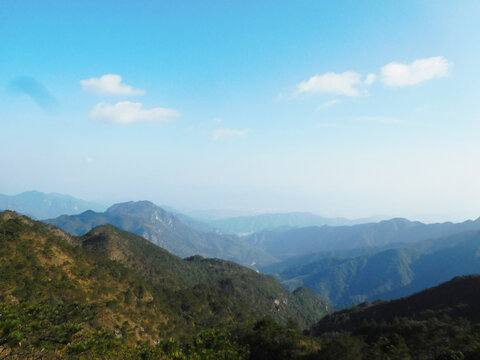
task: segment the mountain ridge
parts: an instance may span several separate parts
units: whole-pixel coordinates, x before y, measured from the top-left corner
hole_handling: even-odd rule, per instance
[[[446,223],[425,224],[418,221],[412,221],[402,218],[394,218],[376,223],[361,224],[350,226],[344,226],[332,227],[328,226],[316,227],[315,226],[295,229],[262,231],[251,235],[245,238],[247,242],[260,247],[273,256],[281,260],[291,257],[320,252],[344,250],[366,247],[384,246],[395,243],[412,243],[418,241],[431,239],[471,230],[480,230],[480,218],[473,221],[469,220],[459,223],[444,222]]]
[[[281,228],[298,228],[310,226],[320,226],[327,225],[331,226],[352,225],[368,222],[368,219],[350,219],[338,217],[336,218],[329,218],[307,212],[290,212],[286,213],[271,213],[215,219],[201,219],[205,222],[218,229],[223,232],[239,234],[243,235],[270,229]]]

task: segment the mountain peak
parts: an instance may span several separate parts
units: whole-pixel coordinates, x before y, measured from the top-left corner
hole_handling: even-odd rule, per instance
[[[120,203],[115,204],[109,207],[106,211],[106,212],[111,213],[122,211],[143,210],[147,210],[162,209],[153,203],[153,202],[145,200],[140,200],[142,201],[131,201]]]

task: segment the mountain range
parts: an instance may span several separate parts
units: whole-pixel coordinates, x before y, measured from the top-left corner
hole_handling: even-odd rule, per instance
[[[288,288],[294,288],[300,286],[305,286],[314,291],[337,308],[343,308],[366,301],[372,301],[380,298],[385,299],[392,299],[405,296],[448,280],[455,276],[465,275],[480,272],[480,231],[470,231],[433,240],[422,241],[395,248],[353,257],[321,257],[317,260],[300,264],[302,257],[296,263],[289,259],[290,267],[276,264],[269,267],[281,270],[274,275]]]
[[[439,281],[456,271],[475,274],[479,256],[480,232],[471,231],[436,239],[425,240],[350,258],[320,258],[325,268],[332,265],[340,268],[339,274],[349,274],[353,268],[357,273],[347,290],[365,291],[366,286],[374,287],[381,283],[400,284],[412,274],[395,270],[407,266],[414,275],[408,291],[422,291],[397,300],[368,302],[334,313],[331,305],[306,287],[288,291],[273,278],[229,261],[194,256],[181,259],[142,237],[110,225],[99,225],[78,238],[52,226],[9,211],[0,214],[0,357],[14,359],[33,358],[84,359],[88,358],[157,359],[328,359],[477,359],[480,354],[480,310],[480,275],[463,276],[424,291],[431,280]],[[120,205],[112,210],[118,214],[127,210]],[[401,292],[389,291],[392,296],[401,296]],[[337,276],[341,280],[350,278]]]
[[[281,260],[292,257],[323,252],[333,252],[363,248],[396,246],[401,244],[437,238],[471,230],[480,230],[480,218],[474,221],[470,220],[460,223],[453,223],[449,222],[432,224],[427,224],[400,218],[381,221],[377,223],[371,223],[348,226],[335,226],[309,227],[294,229],[280,229],[260,231],[245,238],[246,241],[263,249],[272,256]]]
[[[79,215],[63,216],[45,221],[50,224],[57,226],[70,234],[79,236],[85,234],[93,228],[100,225],[109,224],[141,236],[180,257],[187,257],[195,255],[225,259],[250,266],[271,264],[277,260],[261,249],[246,242],[242,239],[234,235],[220,234],[207,227],[202,228],[196,221],[184,216],[175,215],[147,201],[140,201],[115,204],[102,213],[87,211]]]
[[[343,308],[366,301],[371,301],[379,298],[390,299],[411,294],[424,288],[436,285],[453,277],[480,271],[480,262],[476,255],[480,247],[480,237],[475,230],[480,228],[480,220],[458,223],[425,224],[398,218],[380,222],[347,226],[328,226],[293,229],[278,229],[259,232],[245,238],[221,233],[200,222],[182,214],[173,214],[147,201],[114,204],[103,213],[88,211],[78,215],[64,216],[46,221],[73,235],[82,236],[98,225],[110,224],[141,236],[180,257],[190,257],[195,255],[225,259],[258,269],[272,275],[291,291],[301,286],[310,289],[337,308]],[[438,238],[442,234],[456,234]],[[461,262],[448,260],[462,258]],[[437,264],[444,264],[440,270]]]

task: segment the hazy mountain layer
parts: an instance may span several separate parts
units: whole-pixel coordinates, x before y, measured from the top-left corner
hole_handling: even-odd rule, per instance
[[[328,226],[281,230],[262,231],[247,237],[246,241],[263,249],[272,256],[282,260],[290,257],[322,252],[354,249],[359,248],[385,246],[398,243],[408,243],[441,237],[471,230],[480,230],[480,219],[473,221],[469,220],[461,223],[449,223],[426,224],[419,222],[413,222],[405,219],[397,218],[376,223],[334,227]]]
[[[366,222],[366,220],[351,220],[344,218],[328,218],[305,212],[294,212],[290,213],[281,213],[263,214],[251,216],[245,216],[229,218],[203,220],[212,226],[224,232],[240,234],[248,234],[268,229],[283,228],[291,227],[295,228],[313,226],[320,226],[327,225],[331,226],[352,225]]]
[[[36,191],[29,191],[20,194],[11,196],[0,194],[0,210],[12,210],[32,217],[38,219],[46,219],[60,216],[65,214],[69,215],[82,213],[87,210],[104,211],[107,207],[100,204],[79,199],[70,196],[55,193],[47,194]]]

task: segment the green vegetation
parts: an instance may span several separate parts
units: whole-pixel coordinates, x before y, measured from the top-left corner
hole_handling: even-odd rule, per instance
[[[239,335],[233,335],[233,330],[239,327],[247,328],[266,314],[286,325],[291,318],[306,328],[326,314],[325,303],[313,294],[298,296],[289,292],[273,279],[241,266],[227,261],[194,257],[184,260],[173,255],[140,237],[109,226],[96,228],[82,238],[71,237],[57,229],[11,212],[0,213],[0,323],[0,343],[2,353],[11,357],[24,358],[31,353],[43,352],[47,358],[55,356],[70,358],[108,358],[118,353],[127,358],[177,358],[182,359],[247,358],[247,344],[236,340]]]
[[[173,338],[157,340],[154,344],[140,341],[134,344],[126,342],[124,329],[118,329],[111,331],[105,328],[91,329],[86,325],[95,315],[95,310],[75,303],[68,305],[32,305],[28,303],[13,305],[0,304],[0,358],[19,359],[169,359],[249,359],[249,350],[247,345],[242,345],[231,333],[221,329],[203,330],[194,337],[183,338],[181,342]]]
[[[480,275],[459,277],[441,285],[404,298],[387,302],[367,303],[329,315],[312,327],[310,334],[319,337],[322,348],[320,354],[322,359],[350,358],[357,359],[478,359],[480,355],[480,293]],[[334,357],[343,351],[345,357]]]
[[[310,360],[319,359],[423,359],[428,360],[479,359],[480,352],[480,276],[463,277],[408,297],[388,302],[367,303],[322,317],[332,309],[310,290],[301,287],[291,294],[272,278],[227,261],[196,256],[183,260],[140,237],[111,226],[100,226],[81,238],[72,237],[57,229],[11,212],[0,213],[0,359],[217,359],[244,360],[277,359]]]

